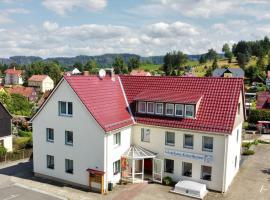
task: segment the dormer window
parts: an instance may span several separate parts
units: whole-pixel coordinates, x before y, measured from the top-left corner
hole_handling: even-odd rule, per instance
[[[188,118],[194,118],[194,106],[192,105],[186,105],[185,108],[185,116]]]
[[[154,114],[154,103],[152,102],[147,102],[147,113],[152,114]]]
[[[146,102],[139,102],[138,105],[138,112],[141,113],[146,113]]]
[[[180,104],[175,104],[175,116],[183,117],[184,113],[184,105]]]
[[[156,103],[155,113],[158,115],[163,115],[163,103]]]
[[[166,104],[166,115],[173,116],[174,114],[174,104],[168,104],[170,103]]]

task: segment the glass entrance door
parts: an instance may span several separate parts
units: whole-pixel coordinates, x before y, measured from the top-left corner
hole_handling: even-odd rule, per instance
[[[163,161],[162,159],[154,158],[153,159],[153,181],[155,182],[162,183],[163,171]]]

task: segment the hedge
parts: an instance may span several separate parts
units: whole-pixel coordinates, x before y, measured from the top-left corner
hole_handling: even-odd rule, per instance
[[[264,110],[252,110],[250,111],[249,120],[248,118],[249,123],[253,123],[255,124],[259,121],[270,121],[270,111]]]
[[[0,156],[2,156],[6,154],[7,150],[6,148],[0,145]]]
[[[32,132],[31,131],[27,131],[19,130],[18,132],[18,136],[23,137],[32,137]]]

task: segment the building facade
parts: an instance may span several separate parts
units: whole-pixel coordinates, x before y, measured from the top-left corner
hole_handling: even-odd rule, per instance
[[[102,188],[107,191],[109,181],[116,184],[122,178],[123,156],[134,144],[155,154],[155,159],[160,160],[159,165],[154,167],[154,159],[144,158],[131,167],[145,174],[153,174],[158,167],[160,177],[171,176],[175,182],[184,179],[191,180],[206,184],[209,189],[226,192],[239,168],[242,126],[245,114],[244,110],[243,79],[231,79],[176,77],[146,77],[126,76],[106,77],[102,78],[94,76],[66,76],[59,83],[32,119],[33,128],[34,170],[35,174],[89,188],[89,180],[91,180],[92,172],[96,171],[103,174],[101,183],[95,183],[91,187]]]
[[[7,69],[5,72],[5,84],[8,85],[22,85],[23,83],[22,74],[22,70],[17,70],[14,68],[10,69]]]
[[[0,103],[0,146],[2,146],[6,148],[8,152],[12,151],[13,149],[12,140],[11,125],[11,121],[12,117],[10,114],[3,105],[4,104]]]
[[[41,92],[44,93],[47,91],[49,91],[53,89],[54,87],[54,81],[47,75],[35,75],[31,76],[28,80],[28,86],[36,88],[36,90]]]

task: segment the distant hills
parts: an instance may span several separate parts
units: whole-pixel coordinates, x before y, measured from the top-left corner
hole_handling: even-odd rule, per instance
[[[154,64],[163,64],[163,57],[165,56],[154,56],[144,57],[134,54],[103,54],[105,55],[94,56],[90,56],[82,55],[74,57],[57,57],[44,59],[40,57],[30,56],[13,56],[9,58],[0,58],[0,63],[8,65],[12,63],[16,63],[22,65],[27,65],[37,61],[55,61],[59,62],[60,65],[64,67],[72,66],[75,62],[80,62],[83,64],[90,60],[95,60],[99,66],[103,67],[107,67],[111,66],[115,58],[115,57],[120,56],[123,58],[125,63],[127,63],[130,58],[133,57],[139,57],[141,61],[142,62],[146,62]],[[188,55],[189,59],[193,60],[197,60],[199,59],[201,55]]]

